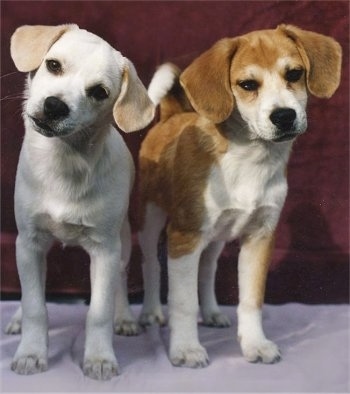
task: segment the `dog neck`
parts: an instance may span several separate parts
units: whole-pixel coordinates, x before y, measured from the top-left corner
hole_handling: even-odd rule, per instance
[[[61,142],[77,152],[78,152],[85,156],[95,155],[97,149],[102,146],[105,139],[107,135],[110,130],[110,126],[108,125],[104,127],[97,126],[93,128],[81,130],[71,135],[58,138]],[[98,132],[95,131],[98,130]]]
[[[25,138],[27,140],[26,147],[26,154],[29,160],[34,163],[31,172],[34,179],[44,185],[49,183],[53,189],[54,185],[58,185],[58,190],[63,189],[68,193],[78,198],[86,193],[90,186],[90,180],[101,171],[100,164],[102,157],[106,156],[107,146],[106,142],[108,135],[114,131],[110,125],[94,133],[81,131],[67,138],[53,137],[44,137],[32,128],[27,128]],[[47,177],[53,175],[51,182],[47,182]],[[45,166],[45,171],[42,170],[42,166]]]

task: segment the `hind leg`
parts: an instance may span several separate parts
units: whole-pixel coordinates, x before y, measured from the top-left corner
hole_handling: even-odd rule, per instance
[[[164,324],[165,321],[162,310],[160,296],[160,268],[158,258],[158,242],[160,234],[166,222],[166,216],[163,210],[152,203],[148,203],[146,207],[144,228],[138,233],[139,241],[143,255],[143,269],[144,291],[144,301],[142,310],[139,321],[142,326],[146,326],[155,323]]]
[[[122,252],[121,272],[117,277],[115,300],[114,329],[115,333],[119,335],[131,336],[140,334],[139,326],[131,310],[128,299],[127,278],[127,266],[130,259],[131,251],[131,232],[128,219],[126,218],[121,232]]]
[[[220,311],[220,309],[217,303],[215,291],[215,278],[217,266],[217,261],[225,244],[224,242],[211,242],[202,253],[200,260],[199,271],[199,286],[200,308],[204,324],[208,326],[219,327],[229,327],[231,323],[230,319]]]
[[[21,333],[22,325],[22,308],[20,305],[16,311],[13,316],[12,316],[10,321],[6,327],[5,332],[6,334],[13,335],[19,334]]]

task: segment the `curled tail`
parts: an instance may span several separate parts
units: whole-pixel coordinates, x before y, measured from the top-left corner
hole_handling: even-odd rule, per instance
[[[181,71],[177,66],[171,63],[165,63],[158,68],[153,77],[148,88],[148,94],[154,104],[156,105],[160,104],[160,120],[164,121],[176,113],[189,112],[194,111],[180,83],[179,79]]]

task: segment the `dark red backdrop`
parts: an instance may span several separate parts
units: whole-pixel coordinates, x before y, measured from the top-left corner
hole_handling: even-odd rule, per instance
[[[276,246],[267,287],[267,302],[297,301],[302,302],[344,302],[348,300],[349,278],[348,262],[349,164],[349,66],[348,62],[349,34],[349,3],[345,1],[213,1],[206,2],[190,1],[140,1],[136,2],[112,1],[2,1],[1,42],[1,88],[2,93],[1,106],[1,189],[2,197],[1,210],[2,218],[1,241],[1,290],[3,296],[18,294],[19,288],[14,255],[14,245],[16,230],[13,212],[13,197],[15,173],[23,132],[21,113],[21,98],[24,76],[16,71],[9,55],[9,39],[16,27],[25,24],[48,24],[75,23],[101,36],[133,61],[143,82],[147,85],[157,65],[165,61],[176,61],[182,68],[219,38],[242,34],[255,29],[272,28],[281,23],[289,23],[332,36],[340,42],[344,51],[343,75],[340,88],[331,100],[309,99],[309,132],[296,142],[288,171],[290,189],[279,227]],[[57,244],[49,255],[48,294],[89,294],[88,257],[78,248],[61,249]],[[218,290],[220,303],[237,302],[237,282],[236,273],[237,247],[234,243],[226,248],[220,261],[218,273]],[[142,292],[141,265],[140,253],[135,238],[129,284],[131,294],[139,296]],[[124,136],[135,158],[145,131]],[[131,205],[131,217],[133,224],[136,199],[134,194]]]

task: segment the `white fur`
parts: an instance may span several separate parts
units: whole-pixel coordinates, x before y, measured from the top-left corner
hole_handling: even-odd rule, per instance
[[[164,63],[166,64],[161,65],[158,69],[153,76],[148,88],[148,94],[154,104],[158,105],[163,97],[166,95],[173,85],[176,75],[174,70],[174,66],[170,64]]]
[[[204,236],[208,241],[217,240],[229,241],[247,234],[251,234],[257,231],[261,232],[260,237],[265,232],[272,233],[277,223],[281,209],[283,205],[287,191],[287,185],[284,175],[285,165],[289,157],[291,142],[286,142],[278,144],[262,141],[257,141],[245,143],[233,136],[230,142],[228,151],[222,157],[218,164],[212,167],[204,196],[207,215],[202,228]]]
[[[55,238],[66,244],[80,245],[91,255],[91,301],[86,324],[86,339],[83,369],[85,374],[94,379],[109,379],[120,371],[112,346],[113,318],[115,311],[115,330],[119,333],[130,335],[137,333],[138,328],[129,308],[127,297],[125,268],[130,255],[130,230],[127,215],[129,197],[134,177],[134,165],[130,154],[121,136],[111,125],[113,119],[112,110],[121,90],[122,76],[126,59],[100,38],[83,30],[73,30],[65,33],[49,50],[34,76],[27,77],[27,99],[24,106],[25,135],[17,170],[15,193],[15,214],[19,234],[16,243],[17,262],[22,288],[22,309],[17,312],[6,330],[11,334],[22,330],[21,341],[13,360],[12,369],[19,374],[30,374],[46,370],[48,366],[47,314],[44,297],[45,275],[45,255]],[[56,136],[50,137],[44,136],[45,132],[30,117],[43,118],[44,100],[50,96],[59,97],[70,109],[69,115],[63,119],[54,120],[49,123]],[[109,91],[109,97],[100,101],[95,100],[87,95],[88,88],[100,83]],[[63,68],[63,75],[55,75],[49,72],[45,63],[46,59],[59,60]]]

